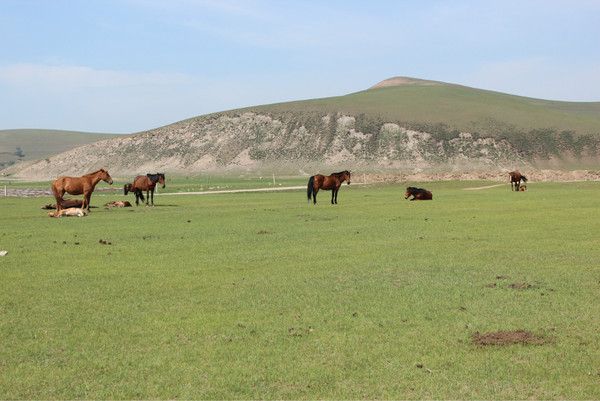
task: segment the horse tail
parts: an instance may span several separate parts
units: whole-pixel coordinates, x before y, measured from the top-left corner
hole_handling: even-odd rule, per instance
[[[314,176],[311,176],[309,179],[307,187],[307,193],[308,201],[310,202],[314,189]]]
[[[529,181],[528,180],[524,175],[521,175],[521,179],[525,182]]]

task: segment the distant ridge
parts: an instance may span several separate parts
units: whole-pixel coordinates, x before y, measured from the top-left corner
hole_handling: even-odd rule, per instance
[[[19,161],[25,161],[41,159],[60,153],[79,146],[95,142],[104,139],[115,138],[115,134],[43,129],[7,129],[5,130],[0,130],[0,170],[3,166],[7,166]],[[23,153],[23,157],[18,158],[15,154],[16,148],[20,148]]]
[[[368,89],[372,89],[398,86],[407,85],[421,85],[425,86],[432,85],[448,85],[444,83],[436,81],[426,80],[409,77],[399,76],[395,76],[397,77],[392,77],[379,82]]]

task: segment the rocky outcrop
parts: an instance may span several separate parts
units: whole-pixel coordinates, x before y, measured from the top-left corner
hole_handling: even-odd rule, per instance
[[[22,166],[16,165],[2,173],[30,179],[49,179],[61,175],[78,175],[100,168],[107,168],[113,176],[127,176],[154,171],[174,173],[194,173],[219,170],[249,170],[269,166],[285,166],[291,171],[300,169],[309,164],[328,166],[367,167],[382,169],[395,169],[402,168],[416,170],[444,164],[454,168],[461,168],[467,165],[494,166],[500,163],[523,162],[518,151],[505,140],[475,136],[469,133],[459,133],[450,138],[438,138],[432,133],[409,129],[396,123],[386,122],[368,125],[366,129],[357,124],[357,117],[343,114],[309,115],[270,115],[251,112],[230,112],[198,117],[135,135],[105,140],[79,147],[52,157]]]

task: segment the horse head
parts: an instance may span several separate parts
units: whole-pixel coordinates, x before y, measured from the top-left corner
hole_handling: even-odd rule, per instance
[[[412,195],[415,193],[416,188],[414,187],[407,187],[406,190],[405,195],[405,199],[407,199]]]
[[[149,173],[145,175],[150,179],[150,180],[153,184],[160,183],[162,186],[162,188],[165,188],[165,177],[164,173],[160,173],[152,174]]]
[[[347,170],[346,170],[342,172],[343,176],[342,175],[342,180],[346,180],[348,185],[352,184],[351,183],[351,172]]]
[[[131,191],[132,185],[133,184],[129,183],[124,185],[124,195],[126,195]]]
[[[101,180],[102,180],[106,182],[110,185],[114,184],[113,183],[112,177],[110,175],[107,170],[103,169],[100,169],[99,171]]]

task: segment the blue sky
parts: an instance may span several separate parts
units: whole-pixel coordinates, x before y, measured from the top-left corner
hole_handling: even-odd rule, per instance
[[[381,80],[398,75],[443,81],[527,96],[568,101],[600,101],[600,1],[391,1],[125,0],[0,0],[0,129],[21,128],[45,128],[124,133],[142,131],[201,114],[259,104],[345,94],[365,89]]]

